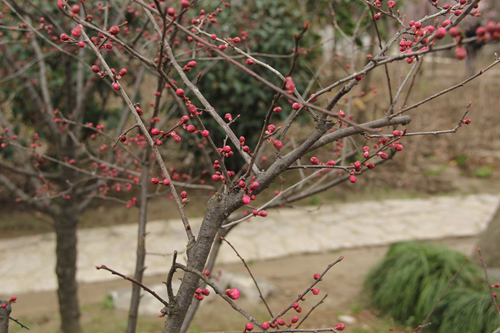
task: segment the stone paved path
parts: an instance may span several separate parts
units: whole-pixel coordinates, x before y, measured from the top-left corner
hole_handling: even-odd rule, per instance
[[[322,252],[345,248],[387,244],[407,240],[433,239],[476,235],[485,228],[499,200],[498,196],[484,194],[456,197],[434,197],[427,199],[416,199],[372,201],[325,206],[311,212],[295,209],[271,210],[267,218],[253,218],[251,222],[244,222],[232,231],[227,238],[246,260],[262,260],[300,253]],[[55,262],[55,234],[47,234],[0,240],[0,294],[9,294],[56,289]],[[131,274],[134,270],[137,227],[131,224],[111,227],[80,230],[78,234],[78,282],[94,282],[117,278],[108,273],[96,270],[94,266],[104,264],[126,274]],[[147,275],[166,273],[172,260],[171,254],[175,250],[184,251],[186,237],[180,220],[164,221],[152,221],[148,223],[147,251],[152,253],[147,258]],[[226,245],[220,252],[219,261],[227,263],[239,260]],[[194,219],[190,221],[195,233],[201,224],[201,219]]]

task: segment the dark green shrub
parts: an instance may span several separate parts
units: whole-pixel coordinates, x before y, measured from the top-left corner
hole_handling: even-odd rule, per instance
[[[463,254],[438,246],[410,242],[392,244],[387,256],[369,274],[365,282],[365,287],[369,293],[372,306],[380,310],[382,314],[388,315],[399,321],[415,327],[422,323],[440,295],[466,258]],[[483,278],[482,269],[468,262],[451,285],[431,318],[432,329],[441,332],[486,332],[492,327],[500,327],[500,320],[492,304],[492,300]]]

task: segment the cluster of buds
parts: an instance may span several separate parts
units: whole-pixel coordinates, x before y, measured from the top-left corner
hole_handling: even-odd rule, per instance
[[[241,180],[238,182],[238,186],[244,191],[246,192],[243,196],[242,200],[245,204],[249,204],[251,201],[256,199],[256,196],[251,193],[259,188],[259,183],[255,180],[255,176],[253,176],[251,181],[250,186],[247,187],[245,181]],[[254,210],[254,216],[258,215],[266,218],[267,214],[265,211],[260,211]]]
[[[194,68],[196,65],[196,61],[189,61],[187,65],[183,67],[183,71],[186,72],[190,72],[192,68]]]
[[[294,302],[292,305],[293,309],[297,312],[300,313],[302,312],[302,308],[300,306],[297,302]]]
[[[131,207],[136,205],[137,204],[137,200],[134,196],[134,198],[131,199],[133,200],[128,200],[126,207],[128,209],[132,208]],[[127,185],[130,185],[128,182]]]
[[[218,171],[212,176],[212,179],[215,181],[219,181],[226,182],[226,178]],[[229,171],[227,172],[229,177],[233,177],[235,174],[235,172],[233,171]],[[214,166],[215,168],[215,163]]]
[[[222,148],[217,148],[217,149],[219,153],[220,154],[225,157],[229,157],[233,155],[234,153],[229,145],[227,145]]]
[[[295,88],[295,83],[293,81],[292,77],[288,76],[286,78],[285,87],[287,91],[287,93],[292,94]]]
[[[326,163],[320,163],[319,159],[316,157],[311,157],[310,160],[311,164],[314,165],[320,165],[335,166],[336,164],[337,163],[333,160],[326,161],[328,162]]]
[[[496,41],[500,40],[500,22],[496,23],[492,21],[491,21],[487,23],[486,27],[478,27],[476,30],[476,34],[478,37],[478,41],[482,42],[491,41]]]
[[[152,184],[156,185],[160,184],[158,185],[163,185],[168,186],[170,183],[171,182],[167,179],[165,179],[162,181],[157,178],[153,177],[154,178],[150,178],[152,179],[150,180]]]
[[[194,298],[195,298],[201,301],[202,300],[203,300],[205,296],[209,296],[210,292],[208,289],[203,289],[197,288],[195,292]]]

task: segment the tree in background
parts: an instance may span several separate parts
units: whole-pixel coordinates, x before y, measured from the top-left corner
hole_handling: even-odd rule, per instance
[[[266,218],[268,209],[285,205],[326,190],[346,180],[356,184],[357,177],[383,163],[403,149],[402,141],[405,136],[452,133],[471,120],[465,117],[471,106],[469,102],[453,128],[445,131],[409,133],[402,127],[412,120],[406,113],[433,99],[445,94],[447,90],[408,106],[400,101],[413,87],[412,80],[426,54],[440,50],[455,48],[457,57],[463,59],[463,44],[476,39],[466,39],[457,27],[474,9],[479,0],[444,6],[431,2],[433,15],[406,23],[397,10],[395,2],[370,1],[352,26],[344,31],[333,7],[317,7],[351,47],[343,56],[351,61],[343,78],[337,81],[321,80],[322,70],[307,70],[307,60],[314,60],[317,38],[308,31],[309,23],[304,15],[282,5],[255,0],[250,7],[246,3],[170,1],[115,3],[49,3],[27,0],[24,6],[17,2],[2,0],[5,5],[4,19],[8,26],[2,46],[3,93],[2,121],[2,168],[16,177],[1,175],[0,181],[21,203],[52,215],[57,237],[57,268],[62,331],[80,332],[78,302],[76,295],[76,230],[79,213],[100,197],[140,208],[137,258],[128,332],[135,331],[139,294],[144,266],[147,199],[153,196],[166,196],[176,203],[187,237],[185,266],[174,260],[167,282],[168,300],[161,300],[166,318],[164,332],[177,332],[186,330],[197,304],[204,298],[198,287],[208,284],[250,322],[244,330],[251,331],[254,325],[264,329],[281,324],[283,314],[296,306],[290,306],[267,322],[261,323],[233,303],[238,291],[220,291],[204,272],[212,267],[223,236],[248,217]],[[398,87],[388,82],[389,102],[382,118],[358,124],[351,113],[351,103],[358,97],[357,86],[369,72],[402,62],[408,66],[405,78]],[[385,42],[376,34],[381,47],[372,54],[358,56],[356,46],[363,30],[376,29],[382,19],[396,21],[401,29]],[[190,202],[188,191],[177,192],[182,187],[214,192],[207,204],[201,229],[195,236],[183,207]],[[211,170],[193,176],[174,168],[180,159],[197,151]],[[145,70],[155,75],[156,90],[146,97],[137,93]],[[258,196],[277,181],[281,188],[270,201],[262,202]],[[301,128],[301,121],[314,122],[315,128],[294,138],[290,131]],[[179,291],[174,295],[171,283],[176,270],[185,271]],[[282,176],[295,170],[301,170],[302,180],[288,184]],[[135,191],[140,199],[122,193],[123,189]],[[121,99],[127,109],[122,114],[116,106]],[[320,277],[306,292],[314,292]],[[500,62],[497,58],[485,71]],[[390,47],[395,49],[395,55],[389,55]],[[454,39],[441,41],[448,34]],[[314,3],[300,3],[306,8]],[[260,18],[262,25],[252,23]],[[219,60],[225,68],[216,67]],[[182,146],[186,140],[195,143]],[[308,91],[317,85],[314,94]]]

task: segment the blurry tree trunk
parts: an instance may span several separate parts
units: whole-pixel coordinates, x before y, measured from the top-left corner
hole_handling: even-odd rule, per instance
[[[478,241],[477,246],[481,248],[481,252],[484,260],[488,267],[493,267],[500,268],[500,205],[499,203],[491,220],[488,225],[487,229],[482,233]],[[475,262],[481,264],[477,253],[472,257],[475,258]]]
[[[61,331],[65,333],[77,333],[81,332],[80,322],[79,321],[80,315],[77,291],[76,271],[77,253],[77,235],[78,215],[76,205],[71,204],[72,198],[67,205],[61,205],[60,213],[54,217],[55,222],[56,242],[56,255],[57,259],[56,266],[56,271],[58,282],[58,293],[59,307],[61,319]]]
[[[476,69],[477,53],[479,49],[473,43],[466,45],[467,54],[466,61],[466,73],[467,77],[470,77],[476,74]]]
[[[139,282],[142,282],[145,269],[146,249],[146,231],[147,215],[148,195],[149,173],[149,164],[147,161],[151,153],[151,149],[148,147],[145,155],[144,162],[142,166],[141,183],[140,212],[138,231],[138,236],[136,254],[136,264],[135,268],[134,279]],[[133,333],[136,331],[139,307],[140,303],[141,295],[140,296],[141,289],[138,284],[132,284],[132,288],[131,303],[130,303],[126,333]]]
[[[9,323],[9,316],[11,312],[11,306],[9,302],[4,300],[0,300],[0,305],[5,305],[5,307],[0,307],[0,333],[8,333]]]

